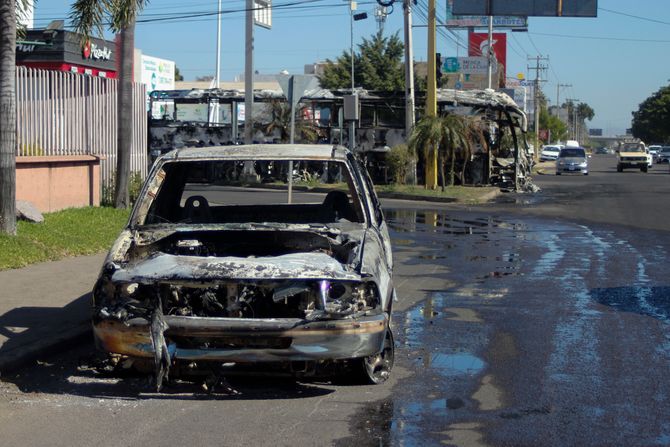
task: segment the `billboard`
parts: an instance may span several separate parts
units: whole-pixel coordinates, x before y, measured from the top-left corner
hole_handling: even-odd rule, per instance
[[[175,62],[145,55],[141,55],[141,82],[147,86],[147,95],[156,90],[173,90],[175,87]]]
[[[446,7],[446,26],[453,28],[467,28],[471,27],[480,28],[488,28],[489,16],[462,16],[464,15],[455,16],[452,14],[453,4],[455,0],[448,0]],[[528,25],[527,17],[517,16],[495,16],[493,19],[493,28],[527,29]]]
[[[597,17],[597,0],[453,0],[453,15],[506,16],[550,16],[554,17],[558,16],[573,17]]]
[[[486,57],[488,53],[488,33],[469,33],[468,42],[468,55],[472,57],[475,56],[482,56]],[[493,33],[493,38],[492,42],[494,58],[501,71],[505,74],[506,62],[506,33]]]

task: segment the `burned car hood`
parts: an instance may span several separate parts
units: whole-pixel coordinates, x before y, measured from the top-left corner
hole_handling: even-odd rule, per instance
[[[282,279],[300,278],[311,279],[329,279],[352,280],[360,279],[359,275],[327,254],[318,252],[311,253],[295,253],[270,257],[247,258],[231,257],[205,257],[183,256],[162,253],[156,254],[129,267],[115,272],[112,277],[112,281],[145,283],[162,282],[185,282],[234,279],[241,280]]]
[[[378,244],[378,240],[363,225],[350,225],[317,229],[300,226],[287,226],[283,228],[256,226],[252,229],[230,226],[220,227],[194,226],[173,231],[128,231],[118,239],[105,265],[112,266],[112,281],[119,282],[153,283],[158,282],[189,282],[237,280],[278,280],[296,278],[338,280],[360,280],[362,267],[369,255],[364,253]],[[368,245],[369,239],[377,242]]]

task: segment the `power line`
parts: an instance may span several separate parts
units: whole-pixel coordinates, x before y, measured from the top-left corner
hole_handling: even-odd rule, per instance
[[[562,34],[546,33],[542,33],[534,32],[533,35],[568,38],[597,40],[614,41],[640,42],[653,43],[670,43],[670,40],[650,39],[638,39],[626,38],[608,37],[592,36],[570,35]],[[527,33],[529,38],[531,33]]]
[[[605,11],[610,13],[641,20],[660,24],[669,25],[670,25],[670,22],[663,21],[646,17],[639,16],[631,14],[600,7],[598,9],[602,11]]]

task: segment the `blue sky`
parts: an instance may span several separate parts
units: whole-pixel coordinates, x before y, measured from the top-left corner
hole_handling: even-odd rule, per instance
[[[540,55],[549,57],[548,68],[545,72],[543,90],[553,104],[556,98],[556,83],[573,85],[561,89],[560,98],[574,98],[591,105],[596,114],[589,127],[604,129],[606,134],[620,133],[630,125],[631,114],[646,97],[670,82],[670,0],[599,0],[598,18],[529,18],[529,33],[508,33],[508,77],[520,72],[531,78],[535,76],[526,69],[530,63],[526,58]],[[338,56],[349,44],[349,23],[348,0],[297,0],[304,5],[274,9],[272,30],[255,28],[255,68],[262,73],[277,73],[282,70],[301,74],[305,64]],[[211,16],[137,24],[136,47],[141,48],[144,54],[174,60],[187,81],[199,76],[215,74],[216,16]],[[244,12],[231,12],[222,17],[222,80],[231,80],[244,71]],[[217,0],[153,0],[140,16],[140,20],[150,20],[170,15],[216,12]],[[50,20],[66,18],[72,2],[61,0],[38,0],[35,12],[35,27],[45,26]],[[375,1],[359,1],[358,10],[368,12],[369,19],[354,23],[354,42],[375,33],[377,25],[373,17]],[[398,0],[385,25],[385,33],[402,33],[402,2]],[[417,26],[414,30],[414,51],[416,60],[426,60],[426,29]],[[437,44],[438,50],[444,56],[464,55],[464,51],[440,31]],[[419,0],[414,18],[414,25],[425,24],[426,0]],[[244,9],[245,0],[222,0],[222,10],[239,11]],[[446,16],[446,0],[437,0],[438,19]],[[274,0],[275,6],[296,3],[296,0]],[[465,32],[457,32],[465,42]]]

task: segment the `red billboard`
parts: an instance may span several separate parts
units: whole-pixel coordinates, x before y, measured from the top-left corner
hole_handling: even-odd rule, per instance
[[[469,33],[468,45],[469,49],[468,56],[486,56],[488,51],[488,33]],[[506,33],[493,33],[493,50],[497,63],[502,65],[502,73],[506,72]]]

